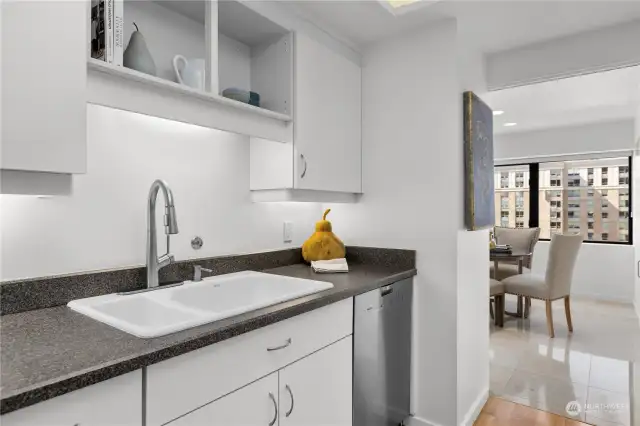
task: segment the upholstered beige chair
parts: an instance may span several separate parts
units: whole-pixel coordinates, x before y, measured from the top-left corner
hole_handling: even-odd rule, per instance
[[[504,291],[505,287],[501,282],[494,279],[490,279],[490,298],[493,298],[495,303],[495,315],[490,301],[491,316],[495,319],[495,325],[502,327],[504,326],[504,314],[505,310],[504,305]]]
[[[569,331],[573,331],[570,308],[570,291],[574,268],[583,237],[579,234],[553,234],[551,240],[547,267],[545,275],[526,274],[511,276],[502,281],[505,287],[505,293],[525,297],[528,301],[532,298],[546,301],[546,313],[548,330],[550,337],[554,337],[554,330],[551,306],[552,301],[564,298],[566,319]]]
[[[533,253],[535,245],[538,241],[540,232],[540,228],[519,228],[498,227],[494,227],[494,234],[498,244],[509,244],[514,252],[520,252]],[[519,274],[517,263],[510,263],[507,261],[500,261],[498,265],[498,274],[495,273],[494,263],[491,263],[490,270],[490,277],[500,281],[508,277]],[[523,273],[529,273],[531,270],[533,256],[529,256],[523,263]]]

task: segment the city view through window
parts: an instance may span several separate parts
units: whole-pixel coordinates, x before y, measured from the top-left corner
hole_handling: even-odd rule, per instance
[[[621,158],[539,163],[538,188],[531,191],[530,184],[530,165],[504,166],[495,166],[495,199],[496,225],[501,226],[519,228],[529,227],[531,205],[530,201],[532,196],[538,196],[537,221],[541,230],[540,238],[550,238],[553,233],[562,232],[582,233],[586,241],[629,242],[630,205],[629,186],[630,177],[629,158]]]

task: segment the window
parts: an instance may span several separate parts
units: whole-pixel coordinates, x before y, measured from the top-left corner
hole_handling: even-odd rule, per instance
[[[602,233],[601,239],[603,240],[601,241],[608,241],[609,237],[609,234],[607,233]]]
[[[523,166],[499,166],[494,168],[494,181],[497,187],[495,194],[495,204],[496,208],[495,217],[495,223],[499,224],[506,227],[512,227],[516,226],[514,218],[522,218],[526,217],[525,211],[529,210],[529,190],[523,183],[528,176],[529,170],[528,164]],[[529,227],[527,223],[525,227]]]
[[[509,188],[509,173],[507,172],[502,172],[500,175],[500,188]]]
[[[511,227],[540,226],[540,239],[549,239],[553,233],[581,232],[590,243],[597,243],[603,241],[602,234],[606,234],[607,242],[632,244],[632,200],[626,178],[631,184],[633,169],[629,157],[621,157],[533,163],[522,165],[497,166],[495,180],[497,187],[502,180],[509,181],[510,186],[496,189],[496,207],[501,208],[496,213],[496,223],[504,223]],[[508,196],[508,202],[497,198],[498,194]],[[604,226],[608,222],[609,230]],[[524,182],[521,187],[519,182]]]
[[[509,202],[508,195],[502,195],[500,201],[502,211],[503,210],[508,210],[509,208]]]
[[[516,228],[524,228],[524,222],[520,221],[517,221],[516,224]]]

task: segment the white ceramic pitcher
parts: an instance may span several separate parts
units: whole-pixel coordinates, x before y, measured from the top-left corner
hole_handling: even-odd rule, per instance
[[[177,80],[181,84],[188,86],[197,90],[204,90],[205,86],[205,60],[199,58],[187,60],[184,56],[178,54],[173,59],[173,65]]]

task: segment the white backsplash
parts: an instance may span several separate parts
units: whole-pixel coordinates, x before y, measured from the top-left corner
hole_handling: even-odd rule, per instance
[[[321,218],[322,210],[318,203],[251,203],[249,188],[249,146],[248,137],[98,106],[88,105],[88,174],[73,176],[73,196],[42,198],[27,196],[1,196],[2,217],[0,232],[2,240],[2,280],[34,277],[144,264],[145,259],[147,194],[153,179],[162,178],[169,182],[174,194],[180,233],[172,237],[172,251],[178,260],[183,259],[299,246],[313,231],[314,222]],[[283,243],[283,221],[293,222],[293,243]],[[190,239],[197,235],[204,239],[204,247],[197,252],[190,247]],[[161,225],[159,232],[159,252],[164,252],[164,235]],[[157,213],[162,224],[163,202],[160,195]]]

